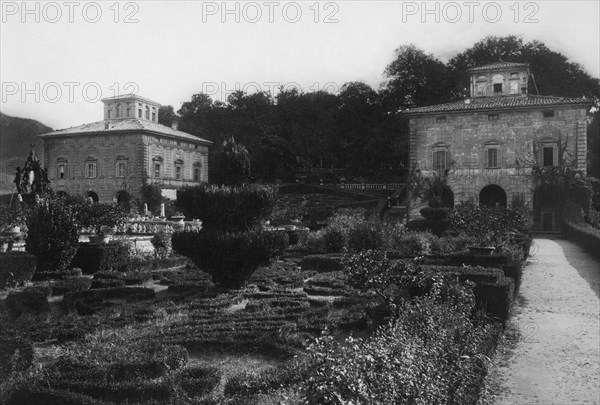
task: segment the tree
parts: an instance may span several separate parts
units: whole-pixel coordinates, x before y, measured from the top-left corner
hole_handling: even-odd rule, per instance
[[[569,61],[567,57],[558,52],[552,51],[543,43],[539,41],[524,42],[521,37],[512,35],[504,37],[489,36],[476,43],[471,47],[450,59],[448,63],[448,70],[453,88],[450,92],[459,98],[468,96],[468,77],[465,71],[469,68],[495,62],[500,60],[523,63],[529,63],[534,80],[530,81],[529,93],[547,95],[573,97],[585,97],[595,100],[597,106],[600,99],[600,84],[599,80],[590,76],[579,64]]]
[[[250,157],[247,149],[242,144],[237,143],[232,136],[231,138],[223,142],[222,146],[217,152],[212,154],[212,158],[211,173],[210,177],[213,183],[227,185],[240,185],[248,181],[250,176]]]
[[[446,66],[431,54],[427,54],[412,44],[401,46],[395,50],[395,58],[386,68],[384,73],[388,80],[384,87],[383,94],[388,111],[394,111],[411,107],[435,104],[448,101],[452,98],[450,93],[447,79],[448,73]]]
[[[173,106],[169,105],[164,106],[160,106],[158,112],[158,123],[166,126],[171,127],[173,123],[177,121],[177,115],[175,114]]]

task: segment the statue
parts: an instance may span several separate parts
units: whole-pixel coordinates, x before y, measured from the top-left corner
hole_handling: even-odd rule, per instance
[[[34,150],[32,149],[28,157],[22,170],[18,167],[14,181],[17,186],[17,190],[19,194],[26,193],[24,194],[33,193],[43,193],[48,191],[50,181],[48,178],[48,173],[47,169],[42,169],[38,158],[35,154]]]
[[[18,195],[22,193],[22,176],[21,169],[22,168],[18,167],[16,169],[15,177],[13,181],[15,183]]]

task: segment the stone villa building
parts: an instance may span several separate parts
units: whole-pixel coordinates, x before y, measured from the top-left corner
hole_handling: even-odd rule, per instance
[[[104,104],[104,120],[42,134],[44,149],[44,167],[48,169],[48,176],[54,190],[78,194],[100,202],[118,202],[123,205],[127,205],[130,197],[139,197],[141,185],[153,182],[161,186],[165,195],[174,198],[176,189],[188,186],[194,186],[208,181],[208,148],[211,142],[178,130],[158,123],[159,103],[137,95],[130,94],[117,97],[101,99]]]
[[[495,63],[469,69],[470,81],[470,98],[442,104],[409,109],[402,112],[409,119],[410,133],[410,166],[420,170],[423,175],[446,174],[448,190],[446,198],[451,204],[471,200],[484,204],[500,204],[505,206],[518,198],[534,208],[534,225],[537,229],[554,230],[560,226],[560,212],[556,203],[546,198],[535,187],[530,167],[554,167],[562,165],[585,174],[586,170],[587,138],[587,123],[586,116],[593,102],[585,99],[534,95],[529,94],[531,76],[528,64],[499,61]]]

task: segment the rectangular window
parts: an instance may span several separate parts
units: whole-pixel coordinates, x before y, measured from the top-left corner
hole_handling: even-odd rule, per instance
[[[96,178],[96,163],[86,163],[86,171],[85,169],[86,178]]]
[[[499,150],[494,148],[493,149],[491,148],[492,149],[487,149],[487,162],[486,167],[489,168],[497,168],[499,167],[498,160]]]
[[[449,152],[445,150],[441,150],[437,151],[434,151],[433,156],[433,169],[439,171],[445,170],[445,169],[449,168]]]
[[[65,165],[63,164],[62,164],[58,166],[58,170],[59,176],[58,174],[59,179],[65,179],[66,175],[65,169]]]
[[[549,166],[553,166],[555,165],[554,158],[555,152],[555,148],[553,147],[543,147],[543,156],[542,154],[543,160],[542,165],[545,167]]]
[[[160,178],[161,166],[159,163],[155,163],[154,168],[154,177],[156,178]]]
[[[156,113],[154,112],[152,112],[152,121],[156,121]]]
[[[124,162],[117,162],[116,165],[115,176],[118,177],[124,178],[125,177],[126,163]]]
[[[502,93],[502,83],[497,83],[493,85],[494,93]]]
[[[199,182],[200,180],[200,169],[199,167],[195,167],[194,169],[194,173],[193,178],[195,182]]]
[[[489,114],[488,116],[488,120],[492,121],[497,120],[498,120],[499,117],[498,114]]]
[[[444,116],[438,116],[440,117],[436,117],[436,122],[446,122],[446,117]]]
[[[181,180],[181,167],[182,166],[178,165],[175,167],[176,179],[177,180]]]
[[[547,111],[543,111],[543,117],[546,118],[550,118],[555,116],[554,111],[555,110],[545,110]]]
[[[140,109],[138,109],[138,118],[142,118],[142,110]]]
[[[131,117],[131,109],[129,108],[127,108],[127,116],[128,118]]]
[[[518,78],[518,74],[519,76],[518,72],[511,72],[510,74],[510,78]]]

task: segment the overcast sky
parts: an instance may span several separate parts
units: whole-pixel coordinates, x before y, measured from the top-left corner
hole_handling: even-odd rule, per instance
[[[392,61],[396,47],[412,43],[444,61],[488,35],[521,35],[525,41],[538,40],[583,66],[594,77],[600,77],[600,1],[462,1],[450,2],[372,1],[264,1],[248,2],[174,1],[92,2],[82,1],[32,2],[2,1],[0,76],[2,87],[1,111],[5,114],[36,119],[56,130],[103,119],[100,98],[133,92],[177,109],[194,94],[204,90],[215,99],[224,99],[233,89],[270,90],[282,85],[299,87],[305,91],[324,89],[334,92],[347,81],[363,81],[377,89],[384,80],[383,70]]]

